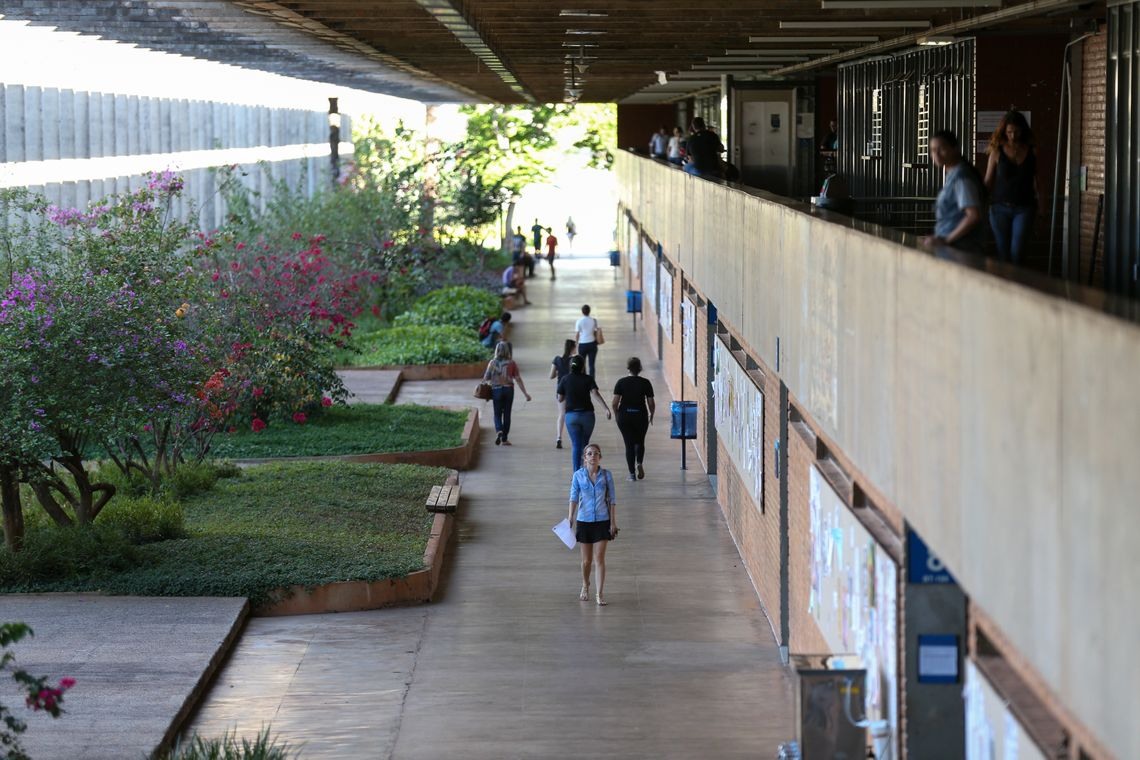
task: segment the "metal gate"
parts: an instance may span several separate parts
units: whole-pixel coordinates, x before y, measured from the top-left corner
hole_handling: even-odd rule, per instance
[[[1138,279],[1140,235],[1140,119],[1136,119],[1136,109],[1140,107],[1140,2],[1115,0],[1108,3],[1105,187],[1105,221],[1104,286],[1109,292],[1138,296]]]

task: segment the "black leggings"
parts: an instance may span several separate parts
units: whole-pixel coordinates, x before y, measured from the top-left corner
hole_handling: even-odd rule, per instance
[[[648,416],[644,411],[630,412],[621,409],[617,415],[617,425],[623,437],[625,445],[625,455],[628,469],[631,474],[635,472],[635,465],[643,463],[645,448],[644,442],[649,426]]]

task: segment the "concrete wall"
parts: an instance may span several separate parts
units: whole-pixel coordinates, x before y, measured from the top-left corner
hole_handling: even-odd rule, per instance
[[[1140,757],[1140,728],[1119,705],[1132,704],[1132,683],[1138,674],[1131,651],[1140,622],[1140,555],[1129,546],[1140,525],[1135,493],[1140,492],[1140,407],[1131,401],[1133,380],[1140,372],[1140,329],[1137,325],[915,248],[904,239],[844,226],[771,196],[758,198],[624,153],[617,161],[622,203],[708,300],[750,353],[782,377],[795,401],[870,488],[916,527],[974,600],[996,622],[1023,659],[1051,689],[1052,697],[1121,757]]]
[[[79,207],[112,193],[121,193],[142,186],[142,173],[175,167],[185,178],[185,190],[174,212],[184,218],[196,212],[203,229],[221,226],[226,211],[219,197],[214,167],[241,162],[247,173],[240,179],[250,188],[266,193],[276,180],[286,180],[295,186],[306,176],[308,191],[329,180],[328,155],[283,158],[280,150],[328,142],[327,116],[322,112],[66,90],[9,84],[0,86],[0,162],[0,184],[33,187],[57,205]],[[26,162],[52,160],[81,159],[64,165],[20,166]],[[218,151],[217,159],[182,156],[186,151]],[[352,134],[346,116],[341,134]],[[278,148],[276,154],[261,148]],[[26,179],[12,182],[12,175]],[[248,149],[240,155],[234,149]]]

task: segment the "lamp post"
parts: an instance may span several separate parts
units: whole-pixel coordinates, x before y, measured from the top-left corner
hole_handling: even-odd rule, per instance
[[[328,113],[330,156],[331,179],[334,189],[337,185],[340,171],[339,162],[339,149],[341,120],[338,108],[338,97],[329,97],[329,108]]]

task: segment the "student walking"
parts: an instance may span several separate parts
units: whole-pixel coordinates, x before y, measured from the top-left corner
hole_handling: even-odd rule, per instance
[[[500,341],[495,348],[494,358],[488,363],[483,379],[491,384],[494,421],[496,432],[495,445],[512,445],[508,439],[511,425],[511,415],[514,397],[514,387],[516,383],[522,391],[527,401],[531,400],[517,366],[512,357],[511,345],[505,341]]]
[[[554,263],[556,255],[556,249],[558,244],[558,240],[554,235],[552,229],[548,228],[548,235],[545,242],[547,249],[546,258],[550,268],[551,280],[556,279],[555,274],[555,268]]]
[[[644,478],[644,469],[645,437],[655,413],[655,402],[652,384],[647,379],[640,377],[642,366],[639,357],[631,357],[627,363],[628,375],[617,382],[613,393],[612,406],[625,446],[625,456],[629,472],[628,480],[632,481]]]
[[[570,373],[561,380],[557,388],[558,400],[566,405],[565,425],[571,441],[572,466],[575,471],[582,466],[583,450],[589,443],[595,424],[595,414],[590,394],[596,397],[609,420],[612,415],[593,378],[584,373],[584,362],[581,356],[572,356],[570,360]]]
[[[991,192],[989,216],[999,259],[1017,264],[1033,229],[1035,214],[1045,217],[1045,196],[1038,171],[1032,131],[1024,115],[1020,111],[1012,110],[1003,116],[990,141],[988,149],[989,157],[983,185]]]
[[[596,568],[597,591],[595,598],[597,606],[605,606],[604,587],[606,577],[605,556],[608,542],[617,536],[618,532],[616,492],[612,475],[608,470],[601,468],[602,453],[599,444],[593,443],[587,446],[585,452],[585,466],[576,470],[572,476],[569,500],[568,519],[581,549],[582,585],[579,596],[579,601],[588,601],[590,597],[591,570]]]
[[[568,339],[564,342],[564,350],[562,355],[553,357],[549,378],[556,380],[556,389],[562,380],[570,371],[570,361],[575,351],[575,341]],[[556,400],[558,407],[555,448],[561,449],[565,418],[565,404],[559,400],[556,391]]]
[[[590,316],[591,310],[590,305],[582,305],[581,312],[583,316],[578,319],[575,326],[576,352],[588,362],[588,373],[591,377],[595,377],[595,368],[598,345],[603,339],[601,330],[596,319]]]

